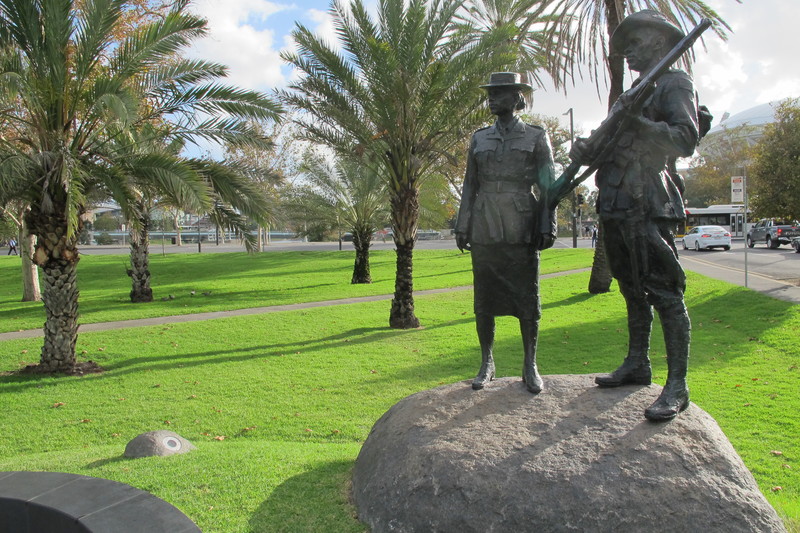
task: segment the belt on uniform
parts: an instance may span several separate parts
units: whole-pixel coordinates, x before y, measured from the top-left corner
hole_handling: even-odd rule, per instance
[[[523,182],[499,181],[493,181],[491,182],[485,182],[480,184],[480,192],[494,192],[499,193],[522,192],[531,192],[531,185]]]

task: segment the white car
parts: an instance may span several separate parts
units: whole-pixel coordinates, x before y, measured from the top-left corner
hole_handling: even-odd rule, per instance
[[[720,226],[698,226],[691,229],[683,238],[683,249],[688,249],[692,248],[697,251],[705,249],[720,248],[726,250],[730,250],[731,244],[731,235],[729,231]]]

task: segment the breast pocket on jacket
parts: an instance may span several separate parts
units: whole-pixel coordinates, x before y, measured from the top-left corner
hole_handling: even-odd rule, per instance
[[[512,156],[509,163],[514,167],[515,171],[526,176],[533,176],[536,171],[536,161],[534,153],[534,147],[525,141],[525,139],[511,141],[510,148]]]

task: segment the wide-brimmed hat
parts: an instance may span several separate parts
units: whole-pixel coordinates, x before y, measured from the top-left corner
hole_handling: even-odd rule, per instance
[[[529,84],[521,82],[521,77],[519,73],[511,72],[494,72],[496,73],[491,73],[489,83],[479,86],[484,89],[495,87],[505,87],[517,89],[526,92],[530,92],[533,88]]]
[[[683,31],[660,13],[651,9],[646,9],[629,15],[621,22],[612,35],[610,43],[610,50],[612,54],[621,54],[623,51],[632,30],[642,27],[649,27],[656,28],[662,31],[667,38],[667,45],[671,48],[675,46],[685,35]]]

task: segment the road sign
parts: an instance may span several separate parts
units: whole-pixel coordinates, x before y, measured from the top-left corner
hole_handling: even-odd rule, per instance
[[[744,202],[744,176],[732,176],[731,179],[731,201],[733,204],[740,203]]]

